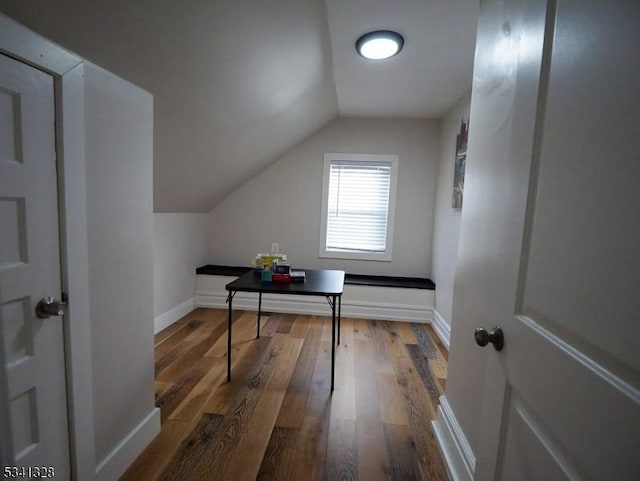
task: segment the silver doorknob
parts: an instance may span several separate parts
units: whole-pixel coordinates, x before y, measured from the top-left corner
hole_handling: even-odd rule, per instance
[[[39,318],[48,318],[51,316],[63,316],[65,312],[66,302],[56,299],[52,297],[45,297],[40,300],[36,306],[36,313]]]
[[[477,328],[475,331],[475,340],[478,345],[482,347],[486,346],[488,343],[492,343],[495,350],[500,351],[504,346],[504,335],[502,330],[500,326],[496,326],[489,332],[483,328]]]

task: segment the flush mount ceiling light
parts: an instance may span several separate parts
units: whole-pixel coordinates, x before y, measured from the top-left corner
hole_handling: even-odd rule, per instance
[[[397,54],[402,50],[404,43],[404,38],[396,32],[387,30],[380,30],[367,33],[361,36],[356,43],[356,50],[364,58],[377,60],[390,58]]]

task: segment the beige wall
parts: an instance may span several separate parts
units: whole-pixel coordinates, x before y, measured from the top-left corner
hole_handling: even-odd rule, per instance
[[[153,99],[150,94],[87,62],[85,72],[86,171],[92,368],[96,461],[100,464],[154,409],[153,327],[152,178]]]
[[[153,217],[154,236],[153,241],[154,263],[154,316],[157,317],[194,297],[195,281],[195,268],[207,263],[206,250],[207,214],[171,213],[155,213]]]
[[[270,250],[271,242],[279,242],[281,251],[287,254],[294,266],[310,268],[335,268],[354,273],[407,276],[431,276],[431,246],[437,164],[439,153],[440,131],[439,121],[431,120],[339,118],[317,132],[230,195],[209,213],[208,262],[220,264],[247,265],[256,253]],[[398,192],[396,202],[392,262],[322,259],[318,258],[323,168],[323,154],[328,152],[345,153],[399,154]]]
[[[338,109],[325,1],[303,0],[270,2],[262,0],[225,1],[193,0],[178,2],[173,0],[137,1],[99,1],[1,0],[0,10],[50,39],[154,94],[154,202],[156,212],[207,212],[225,196],[300,141],[338,115]]]
[[[459,99],[441,121],[441,146],[438,167],[432,258],[432,265],[433,279],[437,286],[435,302],[435,309],[450,326],[452,321],[453,291],[454,278],[460,228],[460,218],[461,210],[452,208],[452,195],[456,138],[459,132],[461,121],[468,122],[471,96],[470,90]]]

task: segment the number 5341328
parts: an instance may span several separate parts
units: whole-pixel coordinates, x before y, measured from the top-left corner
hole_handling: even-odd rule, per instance
[[[42,478],[54,478],[55,474],[55,468],[43,466],[25,467],[26,466],[18,467],[12,466],[14,467],[5,467],[3,473],[3,478],[8,479],[18,479],[25,478],[23,479]]]

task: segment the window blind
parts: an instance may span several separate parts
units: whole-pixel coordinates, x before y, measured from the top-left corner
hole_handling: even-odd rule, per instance
[[[391,178],[391,162],[373,162],[331,161],[328,200],[326,246],[327,250],[381,253],[386,251],[387,227]]]

